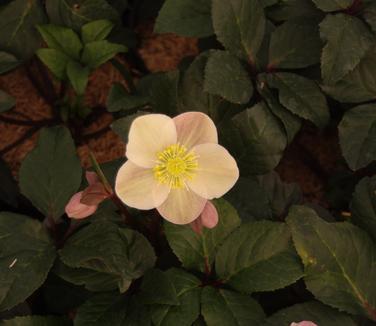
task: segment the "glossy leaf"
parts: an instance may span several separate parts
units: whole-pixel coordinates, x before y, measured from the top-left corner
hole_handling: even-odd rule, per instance
[[[82,26],[81,31],[81,36],[82,40],[85,44],[88,43],[96,41],[100,41],[106,39],[112,30],[114,26],[114,24],[110,21],[102,19],[103,20],[97,20],[86,24]]]
[[[67,75],[70,82],[73,88],[76,92],[79,95],[83,95],[85,92],[87,85],[90,72],[89,68],[81,66],[80,64],[74,61],[70,61],[67,65]]]
[[[55,77],[59,79],[60,80],[65,80],[67,75],[66,71],[68,63],[70,60],[68,56],[67,56],[63,53],[57,50],[53,49],[48,49],[44,48],[43,49],[39,49],[36,53],[40,60],[48,67]]]
[[[109,112],[127,111],[135,109],[139,107],[145,106],[149,102],[149,98],[145,96],[137,95],[132,95],[126,90],[122,84],[116,82],[112,87],[108,96],[106,104],[107,108]]]
[[[18,66],[20,63],[16,57],[8,52],[0,51],[0,74],[6,73],[7,72]]]

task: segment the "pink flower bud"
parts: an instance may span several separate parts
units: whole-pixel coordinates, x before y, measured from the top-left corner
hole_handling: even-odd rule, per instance
[[[215,227],[217,225],[218,221],[218,213],[214,205],[209,201],[208,200],[201,214],[197,219],[190,223],[191,226],[195,233],[200,234],[201,234],[204,227],[211,229]]]
[[[98,205],[104,200],[109,197],[110,197],[110,195],[105,188],[103,184],[99,183],[94,183],[84,190],[82,195],[81,202],[83,204],[91,206],[94,205]]]
[[[86,179],[90,186],[91,185],[92,185],[96,183],[100,183],[100,181],[96,173],[94,172],[88,171],[87,170],[85,174],[86,178]]]
[[[91,215],[97,210],[98,206],[96,205],[86,205],[80,202],[83,194],[83,192],[79,192],[74,195],[66,206],[65,209],[66,214],[71,218],[78,219],[82,219],[87,217]]]
[[[293,322],[290,326],[317,326],[316,324],[310,321],[302,321],[298,323]]]

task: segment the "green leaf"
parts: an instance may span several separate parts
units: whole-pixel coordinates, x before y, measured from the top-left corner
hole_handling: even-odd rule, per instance
[[[348,73],[354,69],[359,63],[366,53],[374,43],[374,37],[364,23],[357,18],[349,15],[341,14],[329,15],[320,23],[320,28],[321,38],[327,42],[323,50],[321,60],[321,69],[323,78],[326,84],[332,85],[344,77]]]
[[[202,292],[201,303],[202,314],[208,326],[226,325],[227,326],[240,326],[259,325],[264,320],[265,315],[260,305],[252,298],[248,295],[235,292],[223,289],[217,289],[210,287],[205,287]]]
[[[231,150],[234,145],[234,138],[238,136],[238,146],[233,152],[241,169],[248,175],[253,174],[263,174],[268,172],[275,168],[278,164],[286,147],[287,143],[286,135],[282,125],[263,103],[259,103],[253,107],[238,114],[232,119],[233,126],[228,131],[228,136],[223,136],[228,139],[223,141],[229,146],[225,146]],[[225,130],[220,131],[225,132]]]
[[[212,229],[205,228],[200,236],[194,232],[191,226],[183,226],[165,222],[165,233],[170,246],[185,268],[196,270],[203,272],[211,268],[211,265],[214,261],[215,255],[219,246],[233,230],[239,226],[240,220],[234,208],[224,200],[217,200],[213,202],[217,209],[219,217],[218,225]]]
[[[375,31],[376,33],[376,4],[372,2],[368,4],[367,4],[363,10],[363,16],[365,20],[371,27],[374,33]]]
[[[15,106],[16,102],[16,101],[13,97],[9,95],[5,92],[1,90],[0,91],[0,113],[10,110],[11,108]]]
[[[287,69],[292,69],[303,68],[320,62],[320,58],[322,45],[317,25],[307,21],[300,20],[296,21],[289,21],[277,27],[271,36],[269,52],[269,67]]]
[[[17,317],[10,320],[6,320],[2,322],[2,326],[67,326],[71,325],[71,322],[67,319],[59,317],[41,316],[26,316],[22,317]]]
[[[266,221],[262,221],[243,224],[228,237],[218,251],[216,257],[215,263],[217,274],[222,281],[234,289],[244,293],[249,293],[263,291],[273,291],[277,289],[283,288],[295,282],[303,276],[302,266],[291,242],[291,235],[286,225],[281,223]]]
[[[80,64],[74,61],[70,61],[67,66],[67,75],[72,86],[75,91],[76,91],[77,95],[83,95],[85,92],[87,85],[90,72],[89,68],[81,66]]]
[[[290,206],[294,204],[298,204],[301,200],[302,196],[299,186],[296,184],[284,183],[276,172],[273,171],[266,175],[254,177],[240,177],[236,184],[225,197],[236,209],[243,221],[260,220],[281,220],[287,213]]]
[[[153,324],[156,326],[175,326],[177,321],[179,322],[179,326],[191,326],[194,321],[199,317],[200,311],[200,293],[201,295],[200,281],[194,276],[182,270],[173,268],[165,272],[170,279],[175,288],[176,293],[179,301],[179,305],[168,305],[162,304],[150,306]]]
[[[351,203],[351,210],[352,214],[351,221],[358,225],[366,231],[376,240],[376,177],[365,177],[360,181],[356,187]]]
[[[132,95],[125,89],[123,85],[119,83],[115,83],[112,87],[108,96],[106,104],[107,108],[109,112],[116,112],[124,110],[125,111],[132,110],[147,105],[149,101],[149,97],[138,95]]]
[[[85,44],[82,55],[81,61],[92,69],[96,69],[97,68],[111,59],[117,54],[121,52],[127,52],[127,48],[120,44],[111,43],[106,40],[102,40],[100,41],[96,41]]]
[[[18,198],[19,194],[18,187],[6,163],[0,158],[0,181],[1,179],[0,186],[0,202],[4,202],[11,206],[16,207],[18,206]]]
[[[40,0],[14,0],[2,9],[0,9],[0,49],[14,55],[19,59],[23,61],[27,60],[31,58],[40,45],[41,41],[39,34],[35,28],[36,25],[44,23],[46,19],[44,12],[43,6]]]
[[[344,10],[351,6],[353,2],[353,0],[312,0],[318,8],[326,12],[330,12]]]
[[[82,27],[82,26],[92,21],[104,19],[109,20],[116,23],[120,23],[120,17],[118,12],[105,0],[48,0],[46,3],[46,9],[51,23],[68,27],[73,29],[78,33]]]
[[[53,49],[48,49],[42,48],[44,49],[39,49],[36,53],[39,58],[51,71],[54,75],[54,76],[60,80],[65,80],[67,75],[66,71],[68,63],[71,60],[65,54],[57,50]]]
[[[254,61],[257,53],[260,47],[264,37],[266,21],[262,5],[256,0],[230,0],[226,1],[220,0],[213,0],[212,7],[212,15],[214,30],[218,39],[224,46],[228,50],[238,56],[248,61]]]
[[[206,37],[213,34],[213,29],[211,19],[211,0],[198,0],[194,1],[186,0],[166,0],[159,13],[155,26],[155,32],[160,33],[175,33],[179,35],[190,37]]]
[[[91,224],[75,234],[68,240],[64,247],[60,252],[60,256],[63,263],[71,267],[87,269],[101,273],[108,274],[116,277],[118,281],[118,286],[122,293],[127,290],[132,280],[139,278],[149,269],[153,267],[155,262],[155,255],[153,249],[147,240],[140,234],[132,230],[121,228],[110,222],[103,221],[99,221]],[[101,246],[97,247],[100,240]]]
[[[105,40],[108,36],[112,30],[114,26],[114,24],[110,21],[102,19],[103,20],[97,20],[86,24],[82,26],[81,31],[81,35],[82,41],[86,44],[91,42]]]
[[[7,72],[18,66],[20,63],[16,57],[8,52],[0,51],[0,74],[6,73]]]
[[[253,93],[253,85],[247,72],[240,61],[236,57],[229,53],[224,51],[212,51],[208,60],[205,71],[205,75],[204,90],[209,93],[214,95],[218,95],[233,103],[244,104],[249,101]]]
[[[47,25],[41,25],[37,26],[38,30],[47,44],[49,48],[54,49],[65,54],[67,56],[75,60],[79,60],[81,51],[83,46],[78,36],[72,29],[62,26],[49,24]]]
[[[346,326],[356,326],[356,324],[350,317],[345,314],[341,313],[334,309],[315,301],[298,304],[281,310],[274,314],[266,320],[263,324],[263,326],[274,326],[289,325],[294,322],[299,322],[304,320],[308,320],[313,322],[318,325],[323,326],[333,326],[337,325]]]
[[[277,89],[279,93],[279,100],[283,106],[293,113],[305,119],[312,121],[318,127],[323,128],[328,122],[330,117],[329,110],[326,99],[324,95],[317,84],[313,81],[296,74],[281,72],[283,73],[267,74],[267,81],[269,86]]]
[[[292,233],[295,246],[303,262],[305,269],[305,282],[308,289],[322,302],[339,309],[354,314],[361,314],[376,321],[376,285],[373,281],[376,277],[376,249],[374,243],[364,231],[346,222],[334,223],[328,223],[323,220],[311,209],[301,206],[295,206],[290,212],[287,221]]]
[[[22,163],[20,170],[20,185],[21,191],[44,215],[57,220],[64,214],[64,210],[67,203],[71,197],[78,189],[81,183],[82,171],[80,163],[75,151],[75,147],[69,131],[64,127],[54,127],[52,128],[46,128],[41,131],[37,145],[27,156]]]
[[[55,258],[55,249],[43,225],[38,221],[26,216],[3,212],[0,215],[0,244],[1,252],[0,273],[1,277],[0,292],[0,311],[7,310],[22,302],[26,299],[43,284],[52,265]]]
[[[357,170],[366,166],[376,159],[376,145],[374,140],[376,136],[376,108],[372,103],[371,104],[358,106],[346,112],[339,126],[339,135],[342,152],[349,166],[353,170]]]

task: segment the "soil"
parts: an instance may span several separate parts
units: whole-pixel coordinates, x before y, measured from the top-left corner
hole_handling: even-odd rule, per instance
[[[341,156],[339,148],[337,135],[329,131],[319,132],[310,126],[306,126],[286,152],[277,170],[283,180],[298,183],[301,187],[306,200],[327,206],[324,196],[326,180],[335,169],[337,163]],[[21,67],[0,77],[0,88],[16,98],[16,107],[7,113],[0,115],[0,153],[15,142],[27,132],[31,133],[32,126],[21,126],[1,121],[1,117],[23,120],[32,120],[37,121],[51,118],[52,112],[51,107],[39,95],[27,76],[25,67]],[[148,24],[138,30],[142,40],[139,50],[139,54],[144,61],[147,68],[152,72],[173,70],[185,56],[197,55],[198,51],[196,39],[179,37],[171,34],[159,35],[152,34],[152,24]],[[86,168],[89,164],[88,153],[89,148],[93,151],[100,162],[109,161],[124,155],[124,145],[117,135],[108,128],[112,120],[112,116],[104,111],[99,111],[98,118],[85,129],[85,134],[97,133],[97,137],[91,137],[86,144],[79,147],[78,152],[82,163]],[[94,72],[90,78],[88,89],[85,100],[90,107],[103,107],[105,103],[111,85],[115,82],[122,82],[123,78],[110,63],[104,65]],[[37,133],[33,133],[25,141],[6,152],[3,158],[9,165],[16,178],[20,165],[26,154],[34,147],[37,137]]]

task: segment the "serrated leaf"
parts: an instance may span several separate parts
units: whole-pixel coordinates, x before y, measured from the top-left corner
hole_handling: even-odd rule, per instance
[[[20,63],[17,58],[13,55],[9,53],[4,51],[0,51],[0,74],[6,73],[7,72],[18,66]]]
[[[98,272],[115,276],[118,280],[118,287],[123,292],[128,288],[132,280],[139,278],[149,269],[153,267],[155,262],[155,255],[153,249],[145,237],[135,231],[127,229],[121,228],[110,222],[103,221],[99,221],[91,224],[75,234],[68,240],[64,247],[60,252],[60,256],[63,263],[71,267],[78,268],[83,268]],[[100,240],[101,246],[97,247]],[[111,251],[111,255],[107,254]]]
[[[353,0],[312,0],[318,8],[326,12],[330,12],[344,10],[351,6],[353,2]]]
[[[80,31],[81,27],[89,22],[97,20],[104,19],[117,23],[120,21],[119,13],[105,0],[89,0],[91,1],[83,0],[48,0],[46,3],[46,9],[51,23],[68,27],[73,29],[78,32]]]
[[[15,106],[16,102],[16,100],[11,96],[5,92],[1,90],[0,91],[0,113],[10,110],[11,108]]]
[[[263,291],[271,291],[285,287],[295,282],[303,276],[303,272],[301,264],[291,242],[291,235],[286,225],[281,223],[266,221],[261,221],[243,224],[228,237],[218,251],[216,257],[215,264],[218,277],[225,283],[239,292],[248,293]]]
[[[271,36],[269,52],[269,67],[287,69],[292,69],[303,68],[320,62],[320,58],[322,45],[320,38],[318,26],[315,23],[299,20],[297,21],[289,21],[277,27]]]
[[[78,63],[74,61],[70,61],[67,65],[67,75],[70,82],[74,90],[76,91],[77,95],[83,95],[85,92],[88,81],[90,70],[88,67],[84,67],[82,66]]]
[[[22,163],[20,170],[20,185],[21,191],[44,215],[57,220],[64,214],[65,206],[71,197],[78,189],[81,183],[82,171],[80,163],[76,153],[74,143],[69,131],[64,127],[53,127],[43,129],[40,134],[37,145],[27,156]]]
[[[228,50],[238,56],[248,61],[254,61],[263,39],[265,31],[265,27],[266,21],[262,5],[256,0],[230,0],[226,1],[218,0],[213,0],[212,7],[212,17],[214,30],[218,39],[224,46]]]
[[[2,321],[2,326],[67,326],[71,325],[71,323],[68,319],[60,317],[46,316],[26,316],[22,317],[17,317],[10,320],[8,320]]]
[[[194,1],[186,0],[166,0],[158,15],[155,26],[155,32],[160,33],[175,33],[179,35],[190,37],[206,37],[213,34],[213,29],[211,19],[211,0],[198,0]]]
[[[365,177],[360,181],[356,187],[351,203],[351,210],[352,214],[351,219],[352,222],[358,225],[366,231],[376,240],[376,177]]]
[[[295,246],[303,262],[305,269],[305,282],[308,289],[322,302],[346,312],[365,316],[376,321],[376,284],[374,280],[376,276],[376,249],[374,243],[364,231],[346,222],[328,223],[318,217],[312,209],[301,206],[295,206],[290,212],[287,222],[291,230]]]
[[[39,34],[34,27],[35,25],[44,23],[46,19],[44,12],[43,6],[40,0],[15,0],[4,7],[0,12],[0,49],[14,55],[20,60],[24,61],[32,57],[34,53],[38,48],[41,42]]]
[[[366,166],[376,159],[376,145],[375,141],[376,133],[376,107],[372,103],[371,104],[358,106],[346,112],[339,126],[339,135],[342,152],[349,166],[353,170],[357,170]]]
[[[305,119],[312,121],[317,126],[321,128],[325,126],[328,122],[330,117],[329,114],[329,108],[325,97],[316,83],[311,80],[296,74],[281,72],[282,73],[268,74],[266,77],[269,86],[277,89],[279,93],[279,100],[283,106],[293,113]]]
[[[275,313],[264,322],[263,326],[274,326],[289,325],[294,322],[309,321],[321,326],[334,326],[338,325],[345,326],[356,326],[356,323],[347,315],[320,303],[315,301],[308,302],[294,305],[290,307],[281,310]]]
[[[72,29],[62,26],[48,24],[46,25],[41,25],[37,26],[38,30],[47,44],[49,48],[54,49],[58,51],[75,60],[79,60],[81,51],[83,46],[78,36]]]
[[[0,213],[0,244],[1,252],[0,273],[1,277],[0,292],[0,311],[7,310],[22,302],[26,299],[43,284],[56,256],[54,247],[43,225],[38,221],[26,216],[5,212]]]
[[[170,246],[185,268],[192,269],[204,272],[208,269],[211,269],[211,264],[213,263],[218,247],[233,230],[239,226],[240,220],[234,208],[224,200],[217,200],[213,202],[217,209],[219,217],[218,225],[212,229],[204,229],[201,236],[194,232],[191,226],[183,226],[165,222],[165,233]]]
[[[145,96],[137,95],[132,95],[125,89],[123,85],[119,83],[115,83],[112,87],[109,94],[107,99],[106,106],[109,112],[117,112],[122,110],[126,111],[135,109],[139,107],[145,106],[149,102],[149,98]]]
[[[210,54],[205,71],[205,75],[204,90],[211,94],[220,96],[231,102],[239,104],[244,104],[249,101],[253,93],[253,87],[252,82],[247,72],[238,58],[227,52],[223,51],[214,51]]]
[[[114,26],[114,24],[110,21],[103,19],[99,20],[98,20],[90,22],[82,26],[81,31],[81,36],[82,40],[85,44],[88,43],[96,41],[100,41],[106,39],[112,30]]]
[[[332,85],[344,77],[348,73],[354,69],[359,63],[366,53],[374,43],[374,37],[365,24],[356,17],[343,14],[329,15],[320,23],[320,31],[321,37],[326,43],[322,53],[321,62],[321,69],[323,78],[326,84]]]
[[[260,305],[254,299],[247,295],[223,289],[217,289],[210,287],[205,287],[202,292],[201,299],[201,312],[208,326],[226,325],[227,326],[238,326],[259,325],[264,320],[265,315]]]
[[[106,40],[102,40],[100,41],[96,41],[85,44],[82,54],[81,61],[83,63],[92,69],[96,69],[101,65],[113,58],[117,54],[123,52],[127,52],[127,48],[124,45],[112,43]]]
[[[36,53],[40,60],[48,67],[55,77],[59,79],[60,80],[65,80],[66,78],[66,71],[67,65],[70,60],[65,54],[57,50],[53,49],[48,49],[44,48],[43,49],[39,49]]]

